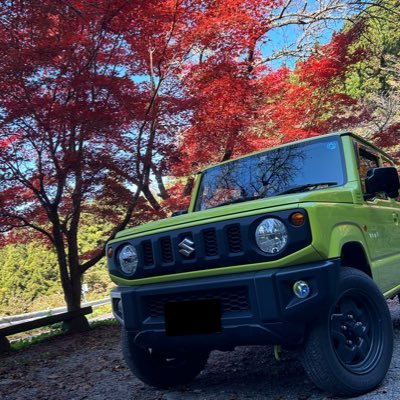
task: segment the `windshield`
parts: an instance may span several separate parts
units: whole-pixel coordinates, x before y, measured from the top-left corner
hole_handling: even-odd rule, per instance
[[[339,138],[326,138],[267,151],[212,167],[203,173],[195,210],[203,210],[228,204],[291,193],[320,189],[332,186],[343,185],[345,180],[342,157],[342,152]]]

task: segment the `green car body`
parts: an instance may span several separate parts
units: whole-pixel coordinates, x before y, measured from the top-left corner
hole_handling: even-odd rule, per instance
[[[352,133],[334,133],[294,143],[295,149],[315,143],[336,152],[342,176],[338,181],[304,188],[290,192],[224,204],[217,204],[214,198],[207,206],[200,197],[207,189],[202,186],[203,177],[212,167],[198,174],[189,208],[187,213],[122,231],[107,245],[108,263],[111,279],[119,286],[111,293],[114,314],[124,327],[130,341],[141,348],[153,348],[159,346],[162,351],[171,351],[178,347],[192,351],[233,348],[237,345],[258,344],[302,345],[312,323],[331,309],[337,293],[338,271],[344,266],[359,270],[373,280],[385,298],[389,298],[400,292],[400,204],[397,198],[383,193],[367,194],[365,184],[367,169],[394,166],[393,160],[381,150]],[[257,225],[270,216],[280,220],[286,226],[288,242],[274,254],[266,254],[258,248],[254,237]],[[240,303],[225,313],[224,308],[231,297],[218,298],[218,293],[239,286],[241,282],[248,282],[244,296],[248,296],[246,306]],[[133,274],[121,271],[119,258],[122,248],[128,244],[136,247],[137,268]],[[240,255],[226,252],[236,251],[230,236],[226,244],[221,235],[228,235],[231,229],[234,239],[238,234],[248,253]],[[163,250],[168,262],[157,266],[157,244],[170,240],[167,248]],[[294,283],[306,282],[311,292],[300,298],[292,290]],[[178,253],[185,238],[196,252],[188,256]],[[306,219],[302,226],[294,226],[291,221],[294,213],[302,213]],[[202,314],[201,307],[203,301],[205,308],[200,325],[196,325],[195,317],[189,317],[191,311]],[[158,313],[147,315],[150,300],[157,298]],[[207,321],[206,313],[212,314],[219,305],[213,300],[224,302],[224,307]],[[188,329],[177,318],[185,319],[186,314],[193,326]],[[232,160],[217,166],[228,169],[233,166]],[[196,257],[208,246],[208,256]],[[353,394],[362,392],[368,389],[338,392]],[[234,163],[247,162],[251,156],[245,156]],[[276,148],[285,151],[293,143]],[[178,265],[176,257],[182,257],[182,262]],[[258,152],[259,158],[263,160],[263,152]],[[321,388],[330,388],[316,382]]]

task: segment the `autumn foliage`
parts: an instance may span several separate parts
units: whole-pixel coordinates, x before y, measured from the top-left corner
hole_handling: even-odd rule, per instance
[[[363,26],[359,24],[344,33],[336,34],[329,44],[315,48],[315,53],[302,62],[298,62],[294,71],[284,66],[276,70],[262,66],[254,66],[248,62],[233,60],[207,61],[192,68],[189,76],[190,82],[187,90],[193,101],[193,109],[190,128],[185,131],[181,139],[180,158],[173,171],[179,175],[187,175],[192,169],[192,160],[196,160],[196,166],[218,162],[262,148],[329,132],[358,122],[349,110],[356,105],[356,101],[344,91],[344,82],[348,67],[358,61],[363,54],[359,52],[349,54],[349,45],[359,36]],[[257,59],[252,63],[257,65]]]

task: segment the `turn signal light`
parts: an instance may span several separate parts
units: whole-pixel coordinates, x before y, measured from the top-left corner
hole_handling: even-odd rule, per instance
[[[299,212],[295,212],[297,213],[293,213],[290,217],[290,222],[295,226],[299,226],[303,225],[305,221],[305,215]]]
[[[107,254],[110,259],[113,255],[113,250],[110,246],[107,251]]]

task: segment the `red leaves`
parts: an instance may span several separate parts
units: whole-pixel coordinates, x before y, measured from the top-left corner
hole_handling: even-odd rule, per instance
[[[350,53],[349,48],[350,44],[359,36],[363,29],[363,23],[358,23],[346,32],[342,32],[334,35],[329,43],[323,46],[315,46],[315,53],[306,60],[297,64],[297,69],[296,73],[302,81],[307,82],[309,86],[318,87],[323,87],[329,85],[337,79],[342,79],[347,71],[348,66],[358,62],[363,53],[358,52]]]
[[[3,139],[0,140],[0,152],[2,148],[7,148],[18,139],[18,135],[16,134],[12,134],[9,136],[5,135]]]
[[[392,156],[398,160],[400,160],[400,151],[399,147],[400,139],[400,123],[393,123],[384,129],[376,133],[374,137],[377,145],[385,148],[389,148]]]
[[[258,65],[260,57],[257,42],[270,28],[272,11],[282,5],[280,0],[249,0],[129,1],[112,1],[55,3],[46,0],[39,3],[18,1],[0,8],[5,21],[0,27],[0,105],[4,118],[0,124],[0,162],[8,167],[1,169],[0,199],[11,208],[13,195],[23,194],[13,211],[43,226],[53,210],[68,229],[71,219],[78,219],[81,209],[116,224],[129,209],[137,188],[145,187],[153,208],[140,198],[135,216],[140,222],[153,218],[160,200],[151,185],[168,175],[178,177],[190,175],[203,166],[289,140],[298,139],[340,127],[343,112],[353,101],[336,88],[343,79],[348,64],[356,59],[347,52],[348,45],[358,33],[357,29],[335,36],[330,44],[317,48],[313,56],[298,64],[294,72],[284,67],[274,71]],[[184,181],[169,188],[170,197],[161,204],[169,209],[186,208],[189,197],[182,198],[179,192],[187,185]],[[168,197],[160,184],[161,198]],[[7,190],[17,188],[16,194]]]
[[[189,193],[185,195],[184,191],[185,191],[185,182],[177,182],[168,189],[170,197],[162,202],[162,205],[165,211],[170,213],[175,211],[187,209],[189,206],[191,197]]]
[[[131,126],[133,119],[143,115],[143,107],[138,86],[130,79],[124,76],[117,69],[125,63],[123,45],[110,36],[106,28],[107,22],[123,3],[98,2],[95,6],[86,2],[72,1],[65,5],[44,1],[37,4],[16,1],[9,5],[0,6],[3,18],[0,30],[0,106],[3,118],[0,123],[0,207],[1,221],[4,231],[21,226],[32,227],[51,232],[51,225],[63,235],[68,231],[71,217],[78,218],[82,203],[93,200],[97,192],[101,192],[107,184],[106,178],[111,164],[123,163],[129,156],[124,153],[124,135]],[[121,203],[126,202],[132,197],[132,190],[119,191]]]
[[[328,45],[316,47],[314,54],[304,61],[298,62],[294,71],[284,67],[277,70],[259,69],[247,61],[232,57],[236,51],[224,52],[222,48],[220,54],[211,53],[201,63],[192,66],[188,75],[186,91],[192,98],[192,110],[191,125],[182,136],[179,148],[180,155],[175,160],[173,171],[177,176],[184,176],[194,170],[193,161],[196,160],[196,167],[216,162],[276,144],[324,133],[342,128],[355,120],[349,110],[356,102],[343,92],[343,86],[348,66],[358,61],[360,53],[350,53],[349,46],[361,32],[363,25],[357,25],[344,33],[336,34]],[[250,50],[248,41],[235,38],[236,42],[234,49],[240,48],[239,54]],[[237,19],[245,24],[243,15]]]
[[[360,32],[361,27],[357,26],[347,32],[335,35],[330,43],[324,46],[316,48],[315,54],[304,61],[298,62],[292,74],[286,67],[269,74],[263,79],[268,97],[267,104],[263,109],[264,115],[270,118],[271,123],[284,141],[289,141],[340,129],[349,125],[351,118],[355,121],[349,110],[355,105],[356,101],[344,93],[344,83],[348,66],[358,61],[360,54],[350,54],[349,46]]]
[[[249,128],[255,119],[260,91],[259,83],[248,76],[246,63],[229,60],[221,61],[208,60],[202,64],[192,68],[186,92],[192,99],[192,109],[191,126],[185,133],[180,150],[181,164],[173,166],[176,174],[184,175],[193,170],[191,164],[194,159],[199,165],[220,161],[225,157],[230,157],[233,153],[238,154],[245,153],[256,148],[254,142],[255,136],[249,132]]]

